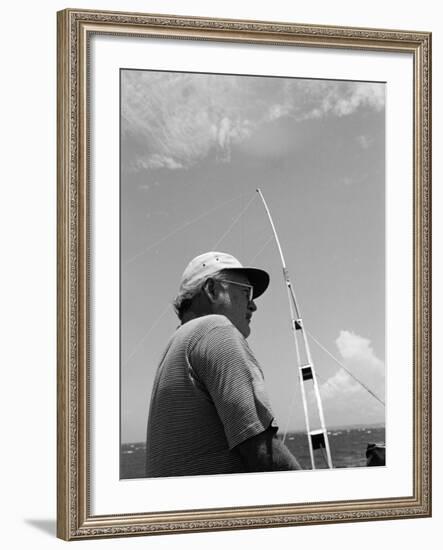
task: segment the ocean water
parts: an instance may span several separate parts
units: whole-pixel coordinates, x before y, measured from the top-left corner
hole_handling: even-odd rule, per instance
[[[328,436],[332,459],[334,468],[343,468],[366,467],[366,449],[368,444],[375,443],[385,444],[385,428],[378,426],[338,428],[328,431]],[[120,479],[132,479],[145,477],[144,472],[146,445],[142,442],[138,443],[123,444],[121,448],[120,461]],[[304,469],[311,469],[307,435],[305,433],[295,432],[287,434],[285,443]],[[322,450],[318,450],[314,453],[316,468],[327,468]]]

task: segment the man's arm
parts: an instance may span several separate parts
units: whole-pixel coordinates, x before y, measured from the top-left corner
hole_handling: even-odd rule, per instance
[[[298,470],[302,469],[299,463],[282,441],[278,439],[273,428],[270,427],[263,432],[239,444],[235,448],[240,454],[248,470],[252,472],[269,471],[275,471]]]

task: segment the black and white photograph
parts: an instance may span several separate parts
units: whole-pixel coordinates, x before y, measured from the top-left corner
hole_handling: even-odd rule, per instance
[[[9,550],[61,550],[78,541],[82,550],[142,550],[311,549],[370,550],[400,546],[402,550],[433,549],[442,533],[443,475],[438,459],[443,454],[443,338],[443,155],[443,63],[442,17],[438,2],[319,0],[315,2],[212,0],[101,0],[25,2],[3,5],[2,52],[2,305],[2,547]]]
[[[383,467],[389,460],[385,394],[386,275],[386,184],[385,180],[386,82],[276,77],[259,75],[120,69],[120,479],[129,479],[279,471]]]
[[[63,539],[150,535],[430,517],[430,216],[430,32],[386,30],[154,14],[65,9],[58,13],[58,240],[58,371],[57,535]]]

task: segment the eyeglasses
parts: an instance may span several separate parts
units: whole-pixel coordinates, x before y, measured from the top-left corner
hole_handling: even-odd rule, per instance
[[[247,289],[248,293],[247,297],[248,299],[248,303],[253,301],[253,295],[254,289],[252,285],[224,279],[223,279],[219,281],[222,282],[239,286]]]

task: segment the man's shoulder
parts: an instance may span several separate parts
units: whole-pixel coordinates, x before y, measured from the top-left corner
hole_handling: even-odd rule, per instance
[[[215,341],[220,343],[225,342],[233,342],[243,338],[240,333],[225,315],[211,314],[190,320],[180,327],[175,336],[175,342],[186,342],[186,345],[193,349],[198,343],[209,342],[213,345]]]
[[[219,327],[232,327],[234,328],[230,320],[226,316],[217,314],[210,314],[190,320],[184,326],[188,325],[188,329],[194,331],[198,330],[199,331],[207,332]]]

